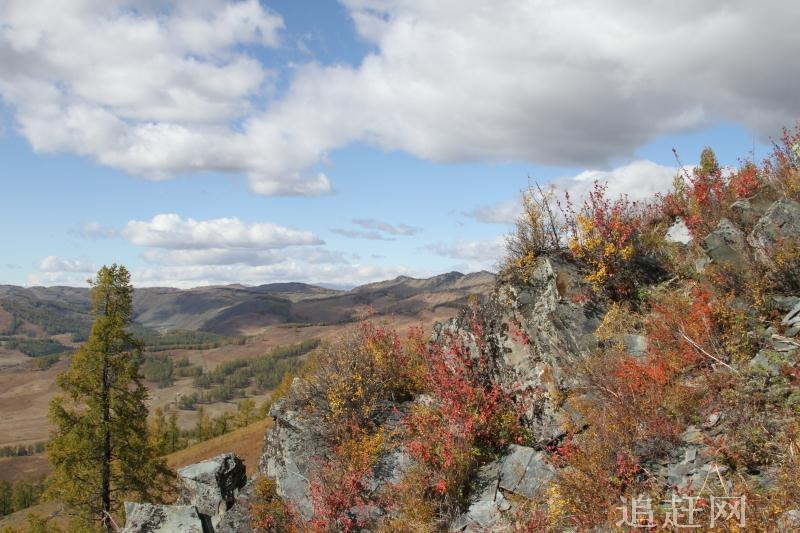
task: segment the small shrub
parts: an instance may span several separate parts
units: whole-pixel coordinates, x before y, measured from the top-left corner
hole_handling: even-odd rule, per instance
[[[251,526],[256,533],[294,533],[299,531],[295,525],[295,514],[286,505],[277,493],[277,486],[275,480],[264,476],[258,479],[254,487],[253,498],[250,505]]]
[[[607,186],[596,181],[594,187],[578,212],[568,200],[566,212],[569,235],[568,245],[573,257],[588,267],[586,278],[595,291],[613,300],[637,300],[640,286],[645,282],[651,282],[664,276],[664,263],[660,251],[664,232],[652,231],[660,226],[658,219],[662,209],[656,204],[648,204],[632,201],[625,196],[612,200],[606,196]]]
[[[523,396],[513,399],[502,390],[497,355],[486,340],[487,317],[477,305],[473,305],[463,318],[470,335],[460,335],[444,328],[437,342],[420,344],[419,350],[427,365],[425,388],[432,400],[416,405],[405,421],[407,432],[405,439],[406,447],[417,462],[419,470],[415,479],[420,484],[412,488],[421,498],[435,504],[438,520],[445,521],[465,506],[470,490],[469,483],[478,467],[489,460],[505,446],[523,439],[521,422],[525,403]]]
[[[529,282],[531,273],[537,259],[543,255],[564,253],[566,247],[564,243],[565,225],[554,187],[544,189],[538,184],[529,186],[522,194],[522,213],[517,219],[514,232],[506,238],[506,256],[503,262],[502,273],[519,279],[525,283]]]

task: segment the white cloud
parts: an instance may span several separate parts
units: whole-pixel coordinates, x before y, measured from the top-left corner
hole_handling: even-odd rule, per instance
[[[607,184],[607,195],[611,198],[615,198],[625,194],[631,200],[641,200],[651,198],[657,193],[665,193],[670,191],[675,177],[678,173],[679,169],[675,167],[661,165],[645,160],[639,160],[613,169],[609,171],[593,170],[586,170],[574,176],[555,179],[551,183],[561,193],[568,192],[574,203],[580,203],[594,187],[596,181]]]
[[[366,229],[376,230],[393,235],[402,236],[411,236],[417,234],[420,230],[419,228],[410,226],[406,224],[401,224],[393,225],[386,222],[374,219],[352,219],[353,224],[357,225]]]
[[[468,212],[462,212],[462,214],[483,223],[504,224],[514,224],[521,213],[521,199],[514,201],[509,201],[501,202],[491,205],[482,206]]]
[[[95,221],[86,221],[81,224],[78,234],[83,237],[92,239],[101,238],[110,238],[116,236],[118,232],[111,228],[107,228]]]
[[[341,235],[348,238],[355,239],[380,240],[395,240],[394,238],[386,236],[377,231],[366,231],[350,229],[331,228],[331,232]]]
[[[119,233],[133,244],[144,246],[180,250],[199,250],[237,248],[282,248],[290,246],[323,244],[322,240],[311,232],[293,229],[265,222],[252,224],[246,224],[235,217],[220,218],[202,221],[198,221],[191,218],[183,219],[178,214],[158,214],[148,221],[129,221]]]
[[[136,287],[153,286],[166,286],[184,288],[206,285],[237,283],[252,285],[290,281],[301,281],[329,286],[350,287],[380,280],[391,279],[400,275],[427,277],[432,273],[400,266],[383,267],[379,266],[354,264],[308,264],[300,260],[291,260],[280,264],[255,266],[238,264],[227,265],[161,266],[157,268],[136,269],[132,273],[132,282]]]
[[[290,260],[301,261],[311,264],[340,263],[346,262],[344,254],[320,248],[297,250],[264,250],[242,249],[192,249],[146,250],[142,255],[145,260],[151,263],[167,266],[213,266],[236,265],[253,266],[276,265]]]
[[[494,270],[504,256],[506,239],[501,235],[491,240],[461,240],[451,244],[440,243],[429,245],[425,248],[437,255],[463,261],[456,269],[469,271],[486,270]]]
[[[71,272],[58,271],[56,272],[47,272],[39,271],[30,273],[26,276],[25,283],[26,286],[61,286],[84,287],[88,286],[87,281],[92,278],[90,275]]]
[[[40,261],[38,267],[41,272],[56,273],[63,272],[74,273],[89,273],[97,270],[90,261],[79,259],[66,259],[60,258],[54,255],[51,255],[44,258]]]
[[[612,158],[629,157],[637,147],[662,134],[692,130],[724,122],[741,123],[759,134],[773,134],[800,115],[795,87],[800,86],[800,64],[783,59],[800,55],[800,4],[783,0],[661,3],[614,0],[530,1],[437,0],[343,0],[360,34],[376,49],[356,67],[311,63],[295,66],[286,94],[275,97],[273,75],[246,48],[279,46],[283,20],[254,0],[185,2],[174,0],[61,2],[6,0],[0,10],[0,94],[14,111],[19,130],[36,150],[80,153],[112,167],[160,180],[184,172],[212,170],[247,174],[252,191],[268,195],[317,195],[331,192],[329,178],[313,169],[332,151],[357,141],[437,161],[528,160],[543,164],[603,166]]]

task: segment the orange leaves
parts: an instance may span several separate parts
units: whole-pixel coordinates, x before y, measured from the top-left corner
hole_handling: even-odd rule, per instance
[[[589,272],[586,277],[596,292],[601,292],[615,300],[635,299],[638,285],[636,260],[651,253],[647,240],[642,238],[643,229],[653,222],[660,210],[654,206],[631,201],[625,196],[612,200],[606,196],[607,186],[596,181],[594,187],[577,214],[568,199],[566,213],[569,234],[568,247],[574,257],[588,266]]]
[[[421,353],[427,364],[426,388],[431,397],[430,401],[415,407],[405,420],[407,431],[406,446],[424,473],[423,493],[443,504],[447,502],[460,502],[468,493],[467,483],[471,474],[480,463],[501,447],[515,440],[521,434],[519,409],[501,387],[495,375],[497,364],[484,337],[484,318],[475,304],[464,319],[471,333],[467,335],[445,331],[439,341],[421,346]]]

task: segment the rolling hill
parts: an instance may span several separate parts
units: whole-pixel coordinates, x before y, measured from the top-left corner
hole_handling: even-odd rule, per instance
[[[465,274],[452,272],[426,279],[418,279],[402,276],[391,280],[368,284],[349,290],[336,290],[300,283],[280,283],[249,287],[238,285],[202,287],[185,290],[170,288],[141,288],[134,292],[135,323],[160,332],[175,330],[199,331],[226,335],[247,334],[261,327],[277,324],[333,324],[350,322],[371,308],[376,314],[412,316],[424,310],[432,310],[439,307],[460,307],[471,293],[485,294],[494,284],[494,275],[488,272]],[[76,341],[84,338],[92,322],[87,289],[68,287],[38,287],[26,288],[2,285],[0,289],[0,335],[10,336],[20,334],[41,338],[70,333]]]

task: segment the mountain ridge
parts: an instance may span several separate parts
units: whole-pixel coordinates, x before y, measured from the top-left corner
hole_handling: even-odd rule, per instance
[[[342,323],[354,320],[365,313],[413,315],[431,307],[460,307],[471,293],[487,294],[494,283],[495,275],[486,271],[465,274],[454,271],[427,278],[415,278],[407,276],[361,285],[348,290],[338,290],[301,282],[283,282],[251,286],[239,284],[203,286],[186,289],[170,287],[152,287],[134,288],[134,320],[137,324],[163,332],[177,329],[209,332],[227,335],[240,335],[262,326],[278,324]],[[53,286],[22,287],[13,285],[0,285],[0,308],[11,316],[1,334],[14,334],[17,328],[42,336],[68,333],[87,328],[91,322],[91,309],[88,297],[88,288]]]

